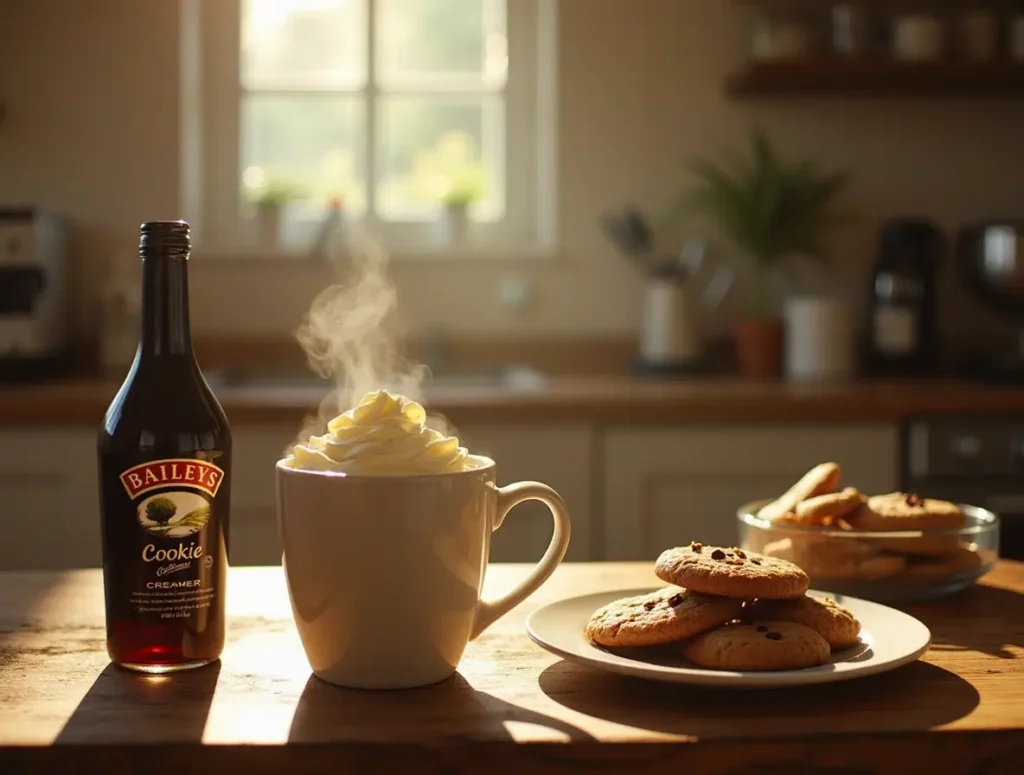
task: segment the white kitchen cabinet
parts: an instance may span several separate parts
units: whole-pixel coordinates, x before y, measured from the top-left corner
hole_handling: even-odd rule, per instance
[[[101,566],[101,557],[96,442],[97,428],[68,426],[54,429],[9,429],[0,431],[0,492],[2,496],[0,515],[4,540],[0,542],[0,570],[52,570]]]
[[[870,493],[890,491],[897,488],[898,433],[896,424],[797,425],[733,425],[676,426],[656,429],[610,428],[603,435],[603,550],[598,560],[653,560],[665,548],[694,540],[712,544],[731,544],[737,541],[736,510],[744,503],[781,494],[813,465],[831,459],[843,467],[843,482]]]
[[[296,440],[299,427],[289,424],[252,426],[236,425],[232,427],[233,454],[232,458],[231,489],[232,504],[229,543],[229,557],[232,566],[259,565],[280,565],[281,552],[276,520],[275,465],[290,444]]]
[[[734,511],[744,502],[781,493],[808,467],[830,458],[844,465],[844,481],[872,493],[897,487],[897,430],[895,424],[773,425],[709,425],[650,428],[614,427],[598,431],[587,425],[494,425],[459,426],[458,435],[471,450],[497,459],[499,485],[526,479],[543,481],[562,493],[574,521],[568,560],[650,560],[667,546],[686,541],[731,542],[736,538]],[[0,544],[0,570],[98,567],[101,563],[98,490],[94,427],[0,430],[0,485],[5,541]],[[280,564],[280,550],[276,522],[274,465],[298,432],[294,425],[235,425],[232,480],[231,561],[233,565]],[[535,562],[542,554],[551,536],[551,522],[542,504],[528,503],[518,507],[492,536],[493,561]]]
[[[100,566],[102,562],[99,519],[100,509],[96,449],[96,428],[71,426],[49,429],[0,431],[0,486],[4,540],[0,545],[0,570],[43,569],[62,569]],[[231,561],[233,565],[280,564],[280,547],[277,535],[274,484],[274,465],[299,429],[291,426],[234,427],[233,431],[234,449],[231,488],[233,501],[230,534]]]
[[[489,456],[496,461],[498,485],[525,480],[541,481],[558,491],[568,506],[572,522],[571,538],[566,560],[588,560],[593,558],[591,519],[594,505],[591,498],[593,431],[588,425],[543,425],[460,426],[456,429],[460,439],[472,452]],[[538,562],[550,541],[553,524],[546,507],[537,502],[527,502],[513,509],[500,528],[492,534],[491,560],[497,562]]]

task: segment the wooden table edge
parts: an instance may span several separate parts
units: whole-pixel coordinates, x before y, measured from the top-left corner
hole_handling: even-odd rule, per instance
[[[681,767],[709,775],[757,775],[779,772],[847,775],[907,771],[937,773],[1017,773],[1024,750],[1024,729],[969,731],[915,730],[886,733],[839,733],[773,738],[725,738],[613,743],[585,740],[528,743],[441,739],[435,744],[344,743],[230,744],[206,745],[200,742],[165,744],[79,744],[0,747],[0,769],[5,772],[60,771],[116,773],[143,771],[150,775],[180,775],[184,768],[198,766],[250,775],[319,773],[412,772],[476,773],[483,770],[500,775],[538,775],[569,770],[631,772],[678,775]]]

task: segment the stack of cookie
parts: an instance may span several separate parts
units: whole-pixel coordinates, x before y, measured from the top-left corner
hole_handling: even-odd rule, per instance
[[[960,539],[955,531],[965,525],[966,518],[962,509],[954,503],[897,492],[868,497],[855,487],[840,487],[842,472],[837,462],[825,462],[812,468],[784,494],[759,510],[757,516],[770,522],[776,529],[768,531],[747,531],[742,545],[771,557],[790,560],[808,572],[817,587],[819,578],[827,585],[834,581],[875,581],[880,579],[909,584],[939,583],[951,574],[978,571],[984,561],[977,547]],[[858,533],[901,532],[891,538],[865,537]],[[830,528],[828,531],[786,530],[790,526]]]
[[[594,612],[585,631],[590,640],[601,647],[630,649],[678,643],[685,658],[702,668],[733,671],[775,671],[807,668],[826,663],[833,651],[849,648],[859,641],[860,625],[853,614],[831,601],[807,596],[808,574],[791,562],[738,549],[693,544],[663,551],[655,566],[656,575],[671,586],[646,595],[616,600]]]

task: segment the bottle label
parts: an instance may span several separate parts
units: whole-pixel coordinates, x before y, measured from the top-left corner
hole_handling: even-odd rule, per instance
[[[131,532],[132,539],[117,542],[134,557],[114,557],[114,563],[134,566],[133,579],[126,590],[132,614],[144,618],[162,620],[187,619],[211,607],[217,593],[216,566],[224,562],[224,542],[216,511],[217,495],[225,480],[225,471],[210,460],[171,458],[140,463],[122,471],[119,476],[121,485],[132,505],[131,518],[133,525],[121,524],[114,529]]]

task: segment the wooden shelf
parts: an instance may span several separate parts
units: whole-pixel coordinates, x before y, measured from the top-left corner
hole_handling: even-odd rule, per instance
[[[878,96],[1003,98],[1024,97],[1024,63],[973,64],[953,62],[931,63],[900,63],[880,59],[869,60],[821,59],[812,61],[754,62],[730,76],[726,84],[726,93],[736,98],[820,96]]]

